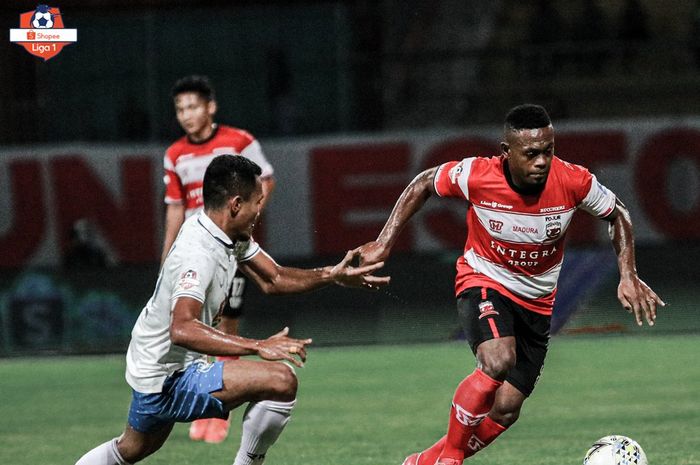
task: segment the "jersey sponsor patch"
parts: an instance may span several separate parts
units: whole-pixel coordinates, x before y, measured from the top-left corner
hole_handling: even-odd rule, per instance
[[[198,280],[196,271],[192,270],[188,270],[182,274],[177,284],[177,290],[182,289],[187,290],[200,285],[200,281]]]

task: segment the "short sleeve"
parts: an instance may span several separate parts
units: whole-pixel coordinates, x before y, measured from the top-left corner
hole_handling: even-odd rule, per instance
[[[176,254],[172,257],[174,269],[170,276],[174,277],[175,281],[171,298],[172,302],[181,297],[190,297],[204,303],[207,289],[208,289],[218,265],[216,261],[204,251],[196,247],[188,249],[183,255]]]
[[[274,170],[272,166],[266,158],[260,144],[257,140],[253,139],[251,143],[246,146],[239,154],[254,162],[260,166],[262,171],[261,176],[263,178],[271,176],[274,174]]]
[[[590,174],[590,187],[586,195],[578,207],[588,212],[592,215],[603,218],[609,215],[614,210],[616,202],[616,195],[611,191],[601,184],[593,174]]]
[[[164,158],[164,176],[163,178],[165,186],[165,204],[178,204],[184,202],[184,188],[179,176],[175,170],[175,166],[167,152]]]
[[[247,241],[239,241],[235,243],[234,250],[234,254],[238,262],[243,262],[252,259],[261,249],[258,243],[251,239]]]
[[[439,166],[436,173],[434,181],[434,188],[438,195],[442,197],[457,197],[469,200],[468,180],[474,158],[466,158],[461,161],[451,161]]]

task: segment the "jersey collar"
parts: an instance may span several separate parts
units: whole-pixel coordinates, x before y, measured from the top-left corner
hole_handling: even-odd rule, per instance
[[[503,174],[510,188],[517,193],[523,196],[534,195],[540,195],[546,186],[546,182],[542,187],[538,187],[526,189],[516,186],[512,179],[512,178],[508,164],[508,160],[503,156],[502,163]]]
[[[193,145],[202,145],[207,143],[213,139],[216,135],[219,129],[219,125],[216,123],[212,123],[212,132],[209,137],[200,141],[196,142],[192,140],[189,136],[186,136],[189,143]]]
[[[233,249],[234,245],[233,241],[208,217],[204,211],[203,211],[198,214],[197,222],[218,242],[224,246],[229,249]]]

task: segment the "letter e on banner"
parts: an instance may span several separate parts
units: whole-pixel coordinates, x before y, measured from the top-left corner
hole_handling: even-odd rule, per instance
[[[312,196],[315,252],[322,254],[342,252],[360,245],[377,237],[394,204],[410,179],[409,166],[409,146],[403,143],[385,144],[365,144],[316,148],[311,152]],[[408,250],[413,243],[412,227],[410,222],[401,233],[394,250]]]

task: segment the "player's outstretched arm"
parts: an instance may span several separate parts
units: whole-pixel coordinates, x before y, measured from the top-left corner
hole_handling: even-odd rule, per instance
[[[435,192],[433,184],[437,167],[433,167],[418,174],[405,189],[397,201],[388,219],[376,240],[365,244],[359,248],[361,264],[370,264],[386,261],[401,231],[415,213],[420,210],[430,196]]]
[[[176,301],[170,326],[170,335],[172,343],[196,352],[212,355],[257,355],[266,360],[286,360],[298,366],[302,366],[306,356],[305,347],[313,341],[310,339],[296,339],[288,337],[289,329],[285,328],[269,338],[262,340],[251,339],[227,334],[203,323],[199,318],[203,304],[195,299],[188,297],[180,297]]]
[[[267,253],[262,250],[251,259],[240,264],[241,271],[251,278],[265,294],[289,294],[300,293],[317,289],[332,284],[348,287],[378,289],[389,284],[390,278],[385,276],[374,276],[370,274],[384,266],[383,262],[365,266],[353,267],[351,263],[355,257],[359,257],[359,249],[348,251],[341,262],[334,266],[310,269],[305,269],[281,266],[274,261]]]
[[[643,281],[637,275],[634,245],[634,238],[633,229],[629,212],[624,204],[618,198],[614,211],[605,219],[610,221],[609,234],[618,258],[618,265],[620,273],[620,281],[617,293],[618,299],[627,311],[634,314],[637,324],[641,326],[644,318],[651,327],[655,323],[657,306],[665,306],[665,304],[657,294]]]

